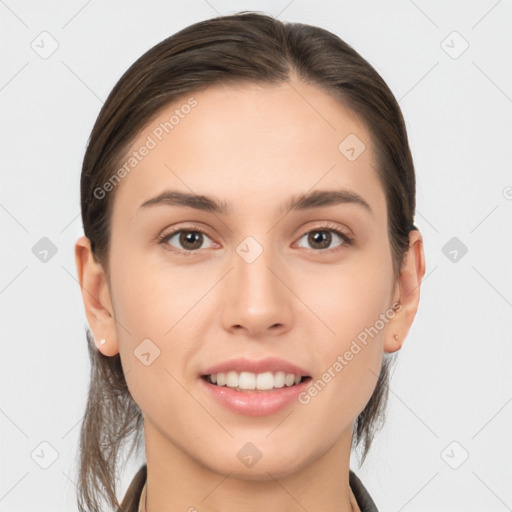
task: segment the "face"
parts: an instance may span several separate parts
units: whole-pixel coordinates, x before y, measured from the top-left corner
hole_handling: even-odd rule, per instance
[[[328,453],[340,453],[350,445],[354,420],[366,405],[374,389],[388,338],[392,336],[391,304],[397,299],[387,227],[386,197],[376,173],[376,161],[368,131],[358,119],[340,103],[315,86],[295,82],[273,86],[214,86],[167,107],[154,118],[131,145],[130,154],[145,145],[150,148],[115,188],[110,249],[110,299],[116,323],[110,339],[117,343],[130,391],[144,414],[147,449],[169,454],[177,452],[211,470],[256,479],[296,471]],[[222,383],[221,372],[231,385],[283,386],[270,391],[240,391],[206,382],[211,373]],[[282,385],[281,371],[302,378],[297,386]],[[210,200],[194,200],[176,194],[155,200],[165,192],[207,196]]]

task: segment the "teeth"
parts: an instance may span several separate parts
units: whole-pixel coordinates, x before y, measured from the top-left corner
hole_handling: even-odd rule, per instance
[[[241,372],[238,378],[237,386],[243,389],[251,390],[256,389],[257,382],[257,378],[255,374],[248,372]],[[235,385],[231,387],[236,387]],[[232,372],[235,373],[237,372]]]
[[[277,388],[281,388],[285,385],[286,375],[283,371],[279,371],[274,374],[274,386]]]
[[[225,385],[228,387],[236,387],[238,386],[239,378],[237,372],[233,371],[230,371],[226,373],[225,381]]]
[[[275,388],[289,387],[300,383],[302,377],[291,373],[287,374],[283,371],[274,372],[266,372],[258,374],[245,371],[242,372],[230,371],[209,375],[208,378],[209,382],[221,386],[225,386],[242,390],[269,390]]]
[[[265,373],[258,374],[256,378],[256,389],[263,390],[268,390],[273,388],[274,386],[274,377],[273,373],[269,372],[265,372]]]

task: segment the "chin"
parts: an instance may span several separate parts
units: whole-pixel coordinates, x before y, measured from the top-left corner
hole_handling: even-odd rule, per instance
[[[234,456],[225,452],[214,457],[214,461],[203,461],[204,465],[219,474],[225,476],[228,474],[230,478],[247,481],[269,481],[288,477],[307,465],[311,457],[307,457],[302,447],[298,447],[293,453],[290,447],[290,453],[284,454],[279,447],[270,447],[257,452],[255,448],[247,444],[242,447]],[[297,457],[300,452],[301,458]],[[250,458],[252,453],[252,461]]]

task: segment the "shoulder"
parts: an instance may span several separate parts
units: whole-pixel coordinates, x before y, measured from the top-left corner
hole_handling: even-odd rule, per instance
[[[126,492],[120,507],[119,512],[138,512],[140,498],[147,476],[147,467],[145,463],[138,471],[132,480]]]

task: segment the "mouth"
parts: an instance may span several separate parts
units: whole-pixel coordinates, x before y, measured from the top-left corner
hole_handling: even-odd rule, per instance
[[[292,373],[287,373],[283,371],[256,373],[245,371],[240,372],[234,371],[228,371],[211,374],[202,375],[201,378],[213,386],[229,388],[235,391],[247,393],[260,393],[276,391],[283,388],[289,388],[297,386],[311,379],[311,377]]]

